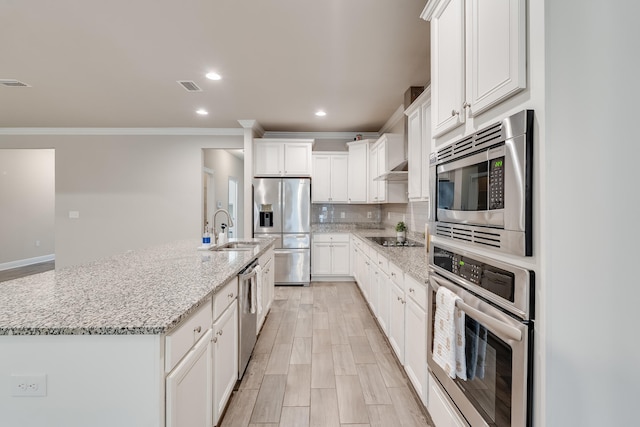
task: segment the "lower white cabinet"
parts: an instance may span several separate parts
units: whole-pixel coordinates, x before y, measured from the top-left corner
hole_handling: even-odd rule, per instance
[[[436,379],[430,374],[428,375],[429,389],[429,399],[427,408],[436,427],[469,427],[469,425],[457,412],[457,411],[448,400]]]
[[[392,277],[390,291],[390,316],[388,337],[390,344],[400,363],[404,365],[405,359],[405,298],[402,278],[398,281]]]
[[[406,297],[405,314],[405,370],[417,393],[424,403],[427,401],[427,390],[426,383],[427,375],[426,352],[427,340],[426,297],[426,288],[425,284],[420,283],[412,277],[407,275],[405,278],[405,293]]]
[[[166,378],[166,427],[181,427],[185,426],[202,427],[210,427],[212,423],[212,400],[211,396],[212,368],[211,350],[213,333],[211,329],[207,329],[203,336]]]
[[[271,306],[274,296],[274,290],[275,274],[273,256],[274,258],[274,251],[270,249],[267,253],[260,257],[259,262],[261,269],[259,286],[261,287],[260,292],[260,300],[257,302],[260,308],[257,318],[256,332],[259,332],[265,320],[267,314]]]
[[[312,251],[312,275],[319,275],[349,276],[351,272],[350,261],[350,239],[348,233],[315,233],[313,236]]]
[[[217,424],[236,383],[238,375],[238,307],[237,298],[213,324],[212,334],[213,384],[213,415],[214,425],[218,425]],[[190,424],[180,424],[185,426]]]

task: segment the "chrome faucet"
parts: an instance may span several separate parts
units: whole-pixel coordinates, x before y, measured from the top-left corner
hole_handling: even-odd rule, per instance
[[[217,214],[221,212],[227,215],[228,227],[232,227],[234,226],[232,218],[228,211],[224,209],[219,209],[214,212],[212,219],[212,225],[214,228],[214,234],[215,244],[218,244],[218,235],[215,231],[215,222]],[[224,232],[224,227],[222,229]]]

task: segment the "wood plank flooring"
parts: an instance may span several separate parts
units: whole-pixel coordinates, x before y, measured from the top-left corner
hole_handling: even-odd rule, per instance
[[[48,262],[38,263],[27,266],[4,270],[0,271],[0,282],[6,281],[23,277],[47,271],[55,269],[55,261],[50,261]]]
[[[222,427],[266,427],[270,426],[321,427],[361,426],[378,427],[434,426],[432,422],[413,391],[402,368],[397,362],[388,343],[379,329],[355,283],[351,282],[313,282],[310,287],[276,287],[275,300],[261,332],[245,375],[233,395],[221,423]]]

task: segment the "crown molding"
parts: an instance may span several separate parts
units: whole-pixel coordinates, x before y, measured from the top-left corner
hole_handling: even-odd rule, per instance
[[[242,136],[244,133],[243,129],[237,128],[0,128],[0,135],[145,135],[188,136]]]
[[[393,114],[382,127],[379,132],[380,135],[388,131],[396,125],[400,120],[404,120],[404,106],[402,103],[396,110]]]
[[[300,139],[322,139],[329,140],[333,139],[338,140],[354,140],[357,134],[362,135],[362,139],[377,139],[380,135],[376,132],[297,132],[274,131],[265,131],[264,138]]]
[[[442,3],[444,8],[449,2],[449,0],[444,1],[432,0],[428,1],[420,15],[420,19],[421,18],[426,21],[431,21],[434,15],[436,10]]]
[[[258,120],[238,120],[239,124],[245,129],[252,129],[257,135],[261,136],[265,134],[265,130],[264,129],[257,121]]]

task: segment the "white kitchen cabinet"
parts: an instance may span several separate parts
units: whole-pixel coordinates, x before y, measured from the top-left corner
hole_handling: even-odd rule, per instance
[[[407,274],[405,277],[405,329],[406,333],[405,338],[405,370],[419,397],[426,403],[427,399],[427,389],[426,385],[427,375],[426,353],[427,339],[426,302],[427,297],[425,284],[419,282]]]
[[[348,203],[348,153],[315,153],[312,155],[313,161],[313,168],[312,202],[317,203],[321,202],[334,203]]]
[[[347,181],[348,193],[348,203],[367,203],[369,183],[369,149],[372,142],[368,140],[348,142],[348,177]]]
[[[369,196],[368,201],[371,203],[405,203],[408,201],[407,196],[407,185],[406,180],[399,182],[376,179],[405,160],[405,153],[402,135],[398,134],[383,134],[373,145],[370,150],[369,157],[369,171],[370,175],[369,186]]]
[[[166,427],[192,426],[197,427],[211,427],[213,409],[212,402],[212,377],[211,341],[213,334],[211,329],[207,328],[205,332],[197,343],[166,377]]]
[[[390,310],[389,331],[388,336],[389,342],[399,361],[403,366],[405,362],[405,307],[404,276],[401,270],[391,262],[390,264]]]
[[[390,313],[391,281],[384,263],[381,259],[382,257],[379,253],[378,258],[378,270],[379,274],[378,281],[378,306],[377,319],[381,329],[388,337],[389,334]]]
[[[213,334],[211,339],[213,346],[212,350],[213,368],[213,418],[214,424],[216,426],[224,410],[226,404],[232,392],[238,377],[238,311],[237,299],[235,299],[218,319],[214,322],[212,332]],[[183,426],[189,424],[179,424]]]
[[[428,375],[429,387],[429,398],[427,408],[436,427],[469,427],[469,425],[462,417],[448,400],[444,392],[435,378],[430,374]]]
[[[348,233],[314,233],[312,245],[312,274],[319,276],[350,276],[350,238]]]
[[[503,101],[526,87],[526,0],[430,0],[420,17],[431,22],[432,129],[434,138],[440,136]]]
[[[430,87],[427,87],[422,93],[405,111],[408,123],[408,197],[410,201],[425,201],[429,199],[429,157],[431,150],[431,106]]]
[[[259,286],[261,287],[260,292],[260,298],[257,302],[260,307],[257,317],[257,326],[256,331],[259,332],[264,322],[273,300],[274,292],[274,276],[273,248],[264,254],[259,259],[259,264],[261,268],[260,273],[260,279]]]
[[[259,139],[254,139],[254,176],[258,177],[281,176],[312,176],[312,150],[313,140],[303,139],[290,139],[286,140],[266,139]]]

